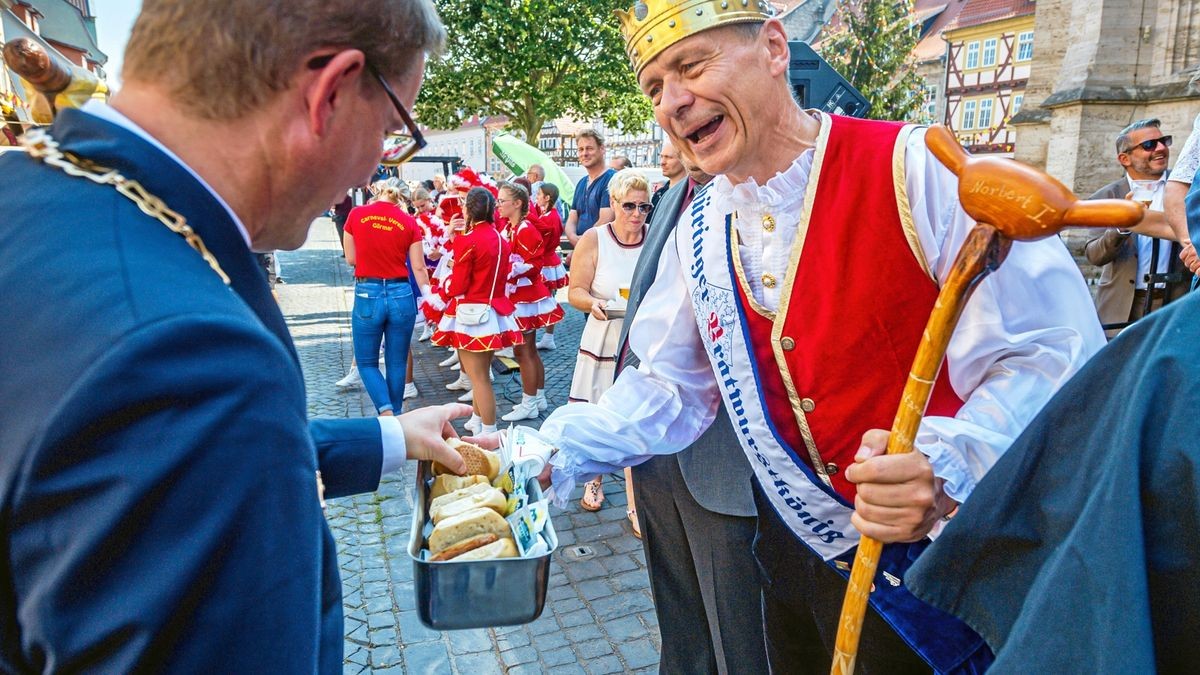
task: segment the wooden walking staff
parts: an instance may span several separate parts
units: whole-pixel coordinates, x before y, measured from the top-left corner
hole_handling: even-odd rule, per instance
[[[966,239],[937,298],[906,383],[887,446],[887,454],[909,453],[950,339],[965,304],[978,283],[1004,261],[1013,240],[1034,240],[1053,235],[1070,226],[1101,227],[1134,227],[1142,218],[1143,206],[1128,200],[1079,201],[1066,187],[1043,172],[1011,160],[991,157],[975,158],[967,154],[950,131],[941,125],[929,128],[925,140],[933,155],[959,177],[959,197],[963,210],[978,222]],[[860,539],[839,623],[832,669],[833,675],[850,675],[854,668],[864,618],[883,543],[865,536]]]

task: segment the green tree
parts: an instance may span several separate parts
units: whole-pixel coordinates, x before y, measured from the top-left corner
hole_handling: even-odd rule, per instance
[[[612,10],[626,6],[628,0],[440,0],[436,5],[449,34],[446,55],[428,63],[425,82],[417,102],[416,115],[423,124],[439,128],[453,128],[472,115],[505,115],[529,143],[536,143],[544,122],[563,116],[590,119],[600,117],[607,124],[630,130],[641,129],[651,119],[651,105],[638,90]]]
[[[906,120],[917,118],[924,101],[924,81],[916,71],[912,53],[920,37],[921,26],[914,20],[911,0],[841,0],[834,22],[827,28],[827,32],[819,47],[822,56],[856,87],[872,104],[870,116],[876,119]]]

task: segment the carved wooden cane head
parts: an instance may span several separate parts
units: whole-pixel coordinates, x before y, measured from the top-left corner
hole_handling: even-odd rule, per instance
[[[47,53],[41,45],[27,38],[17,38],[5,43],[3,50],[4,59],[8,66],[40,92],[48,94],[55,94],[67,88],[71,81],[71,73]]]
[[[959,198],[965,212],[977,221],[992,225],[1005,237],[1014,240],[1034,240],[1056,234],[1066,227],[1105,227],[1128,228],[1140,222],[1143,216],[1143,206],[1130,200],[1080,200],[1061,183],[1044,172],[1019,162],[1003,158],[970,156],[961,146],[953,134],[945,126],[935,125],[926,133],[926,142],[932,153],[959,178]]]

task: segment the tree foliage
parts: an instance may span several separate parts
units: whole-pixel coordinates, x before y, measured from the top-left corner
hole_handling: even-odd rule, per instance
[[[819,46],[822,56],[861,92],[872,104],[870,116],[876,119],[907,120],[916,118],[924,102],[924,81],[916,70],[912,54],[920,38],[921,26],[913,19],[911,0],[841,0],[834,23]]]
[[[415,115],[423,124],[450,130],[472,115],[503,115],[534,144],[545,121],[565,116],[587,119],[602,118],[606,124],[626,129],[641,129],[651,117],[650,103],[638,90],[612,10],[629,4],[627,0],[438,0],[437,7],[449,35],[445,57],[429,62]]]

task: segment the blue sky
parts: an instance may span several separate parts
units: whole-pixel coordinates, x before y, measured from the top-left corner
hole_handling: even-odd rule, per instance
[[[120,82],[119,75],[125,44],[128,39],[133,22],[140,10],[141,0],[91,0],[91,8],[97,23],[97,35],[100,48],[108,55],[109,59],[105,68],[109,75],[109,83],[112,88],[117,88]]]

